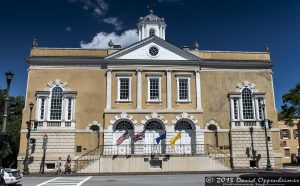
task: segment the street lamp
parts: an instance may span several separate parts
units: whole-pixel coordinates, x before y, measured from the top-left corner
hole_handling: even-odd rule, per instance
[[[8,109],[9,95],[10,85],[13,78],[13,76],[14,74],[10,71],[6,73],[5,74],[7,82],[7,85],[5,97],[5,104],[3,118],[3,125],[2,132],[5,133],[6,131],[6,125],[8,113]]]
[[[6,133],[5,135],[6,131],[6,126],[8,114],[9,95],[10,85],[13,78],[13,76],[14,74],[10,71],[6,73],[5,74],[7,82],[6,95],[5,93],[4,106],[3,121],[2,134],[1,132],[1,136],[4,140]],[[1,151],[0,166],[2,166],[2,161],[4,153],[3,150],[4,152],[4,142],[5,140],[2,141]]]
[[[26,155],[25,154],[24,165],[23,174],[25,175],[29,175],[29,169],[28,165],[29,161],[28,160],[29,156],[28,158],[29,154],[29,149],[30,137],[31,127],[32,119],[31,121],[32,112],[34,104],[32,103],[29,104],[30,110],[29,121],[26,121],[27,127],[28,132],[27,133],[26,137],[27,137]]]
[[[268,139],[267,132],[266,119],[265,108],[265,104],[262,104],[261,107],[262,107],[263,115],[263,121],[265,125],[264,127],[265,135],[266,146],[267,156],[267,161],[266,170],[268,171],[272,171],[270,160],[269,154]]]

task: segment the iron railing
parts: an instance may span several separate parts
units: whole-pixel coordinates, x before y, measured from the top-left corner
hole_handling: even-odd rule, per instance
[[[208,156],[222,164],[224,166],[229,168],[230,167],[231,167],[230,159],[230,155],[227,154],[214,146],[210,145],[211,144],[207,144],[205,145],[206,149],[206,153]]]
[[[131,157],[142,156],[150,156],[154,155],[159,157],[160,156],[165,156],[167,155],[171,157],[174,156],[208,156],[222,164],[224,166],[230,168],[230,156],[224,152],[217,148],[211,145],[207,144],[176,144],[174,147],[169,144],[164,145],[150,144],[122,144],[120,145],[102,145],[93,149],[92,149],[75,160],[74,171],[77,172],[85,168],[92,163],[100,159],[100,156],[110,156],[114,157],[121,156]]]

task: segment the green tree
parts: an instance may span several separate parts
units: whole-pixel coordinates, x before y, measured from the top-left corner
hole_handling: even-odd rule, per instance
[[[297,124],[298,134],[298,143],[300,147],[300,118],[300,82],[298,83],[297,83],[295,88],[293,88],[287,93],[283,95],[282,100],[283,98],[283,103],[281,115],[285,122],[288,126],[293,126],[296,124]],[[298,149],[298,156],[300,156],[300,149]]]
[[[9,116],[7,121],[7,125],[6,132],[8,135],[8,142],[4,144],[4,149],[3,166],[6,167],[16,167],[17,165],[17,159],[19,148],[20,136],[20,132],[22,116],[22,112],[24,105],[24,99],[21,95],[16,97],[10,97],[10,100],[12,100],[16,101],[17,105],[15,109],[14,114]],[[6,90],[0,88],[0,130],[2,130],[4,105],[5,92]]]

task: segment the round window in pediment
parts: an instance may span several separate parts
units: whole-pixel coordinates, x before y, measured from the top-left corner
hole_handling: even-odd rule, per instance
[[[153,46],[152,45],[149,49],[149,54],[154,57],[158,55],[159,49],[157,47]]]

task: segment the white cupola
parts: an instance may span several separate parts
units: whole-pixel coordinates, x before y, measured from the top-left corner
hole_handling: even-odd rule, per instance
[[[149,15],[147,15],[144,17],[140,17],[139,21],[137,25],[138,29],[139,41],[140,41],[148,37],[150,37],[154,35],[161,38],[165,40],[165,30],[167,25],[166,24],[164,20],[164,18],[160,18],[157,16],[153,14],[153,10],[150,10]]]

